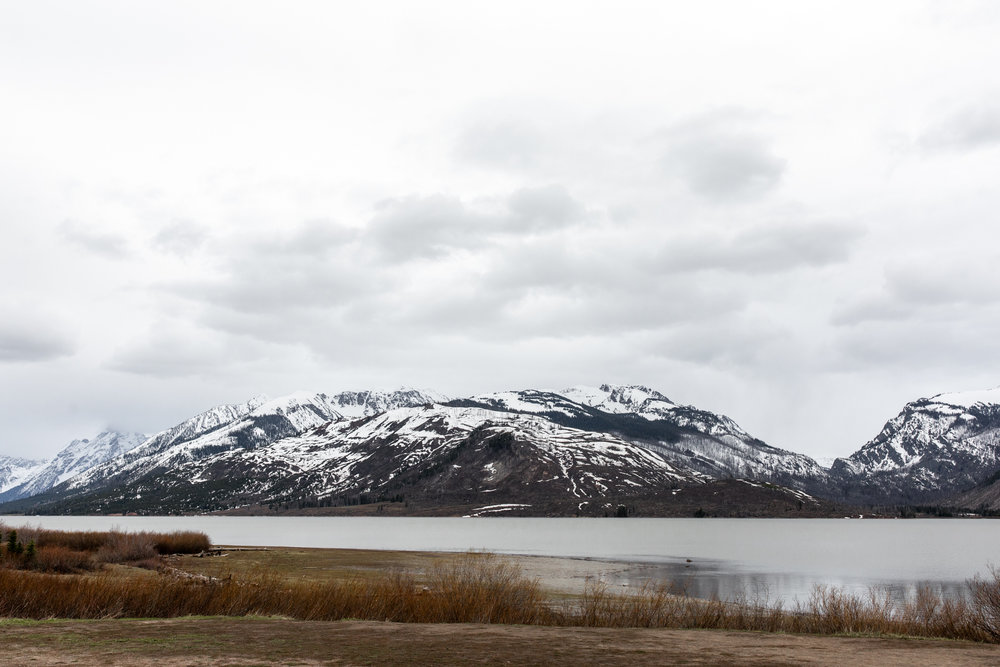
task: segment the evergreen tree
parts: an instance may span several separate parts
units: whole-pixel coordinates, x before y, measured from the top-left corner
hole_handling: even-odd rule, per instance
[[[23,549],[23,546],[18,539],[17,532],[16,530],[12,530],[8,533],[7,546],[7,553],[14,555],[20,554]]]

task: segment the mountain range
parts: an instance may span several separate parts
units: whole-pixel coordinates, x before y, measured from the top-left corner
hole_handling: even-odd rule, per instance
[[[433,392],[410,389],[319,394],[299,393],[275,399],[258,397],[241,404],[217,406],[154,435],[106,432],[93,439],[74,441],[49,462],[0,458],[0,511],[38,513],[130,513],[268,512],[512,515],[648,515],[833,516],[855,511],[857,505],[930,504],[977,501],[985,508],[996,508],[1000,499],[1000,390],[940,395],[908,403],[871,441],[827,469],[809,457],[765,444],[723,415],[677,403],[648,387],[603,385],[551,392],[534,390],[509,391],[452,399]]]

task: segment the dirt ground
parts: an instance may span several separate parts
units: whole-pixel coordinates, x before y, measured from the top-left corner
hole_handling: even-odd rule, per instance
[[[177,665],[468,665],[843,665],[883,667],[921,665],[1000,665],[1000,647],[959,642],[915,640],[780,635],[694,630],[555,628],[549,627],[381,623],[375,622],[309,622],[275,619],[183,618],[164,620],[49,621],[36,622],[0,621],[1,662],[8,665],[124,665],[170,667]]]

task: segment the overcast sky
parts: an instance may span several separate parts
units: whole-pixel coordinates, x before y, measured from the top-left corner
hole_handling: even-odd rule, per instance
[[[107,427],[154,433],[212,405],[292,392],[417,386],[451,395],[608,382],[647,384],[676,401],[726,414],[769,444],[819,457],[846,456],[868,441],[909,399],[1000,384],[1000,181],[1000,2],[398,2],[49,2],[0,1],[0,454],[43,457]]]

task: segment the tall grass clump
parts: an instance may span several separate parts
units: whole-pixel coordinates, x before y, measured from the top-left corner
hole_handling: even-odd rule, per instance
[[[510,562],[491,554],[467,554],[436,567],[430,574],[426,588],[421,588],[420,594],[430,602],[438,622],[459,622],[537,624],[550,617],[538,581],[525,578],[520,569]],[[428,606],[422,598],[422,607]]]
[[[96,550],[95,559],[100,562],[109,563],[123,563],[147,560],[159,555],[149,534],[141,533],[130,533],[113,531],[107,534],[107,540]]]
[[[177,531],[169,533],[149,533],[153,547],[157,553],[162,555],[171,554],[196,554],[206,551],[211,548],[211,542],[205,533],[190,531]]]

